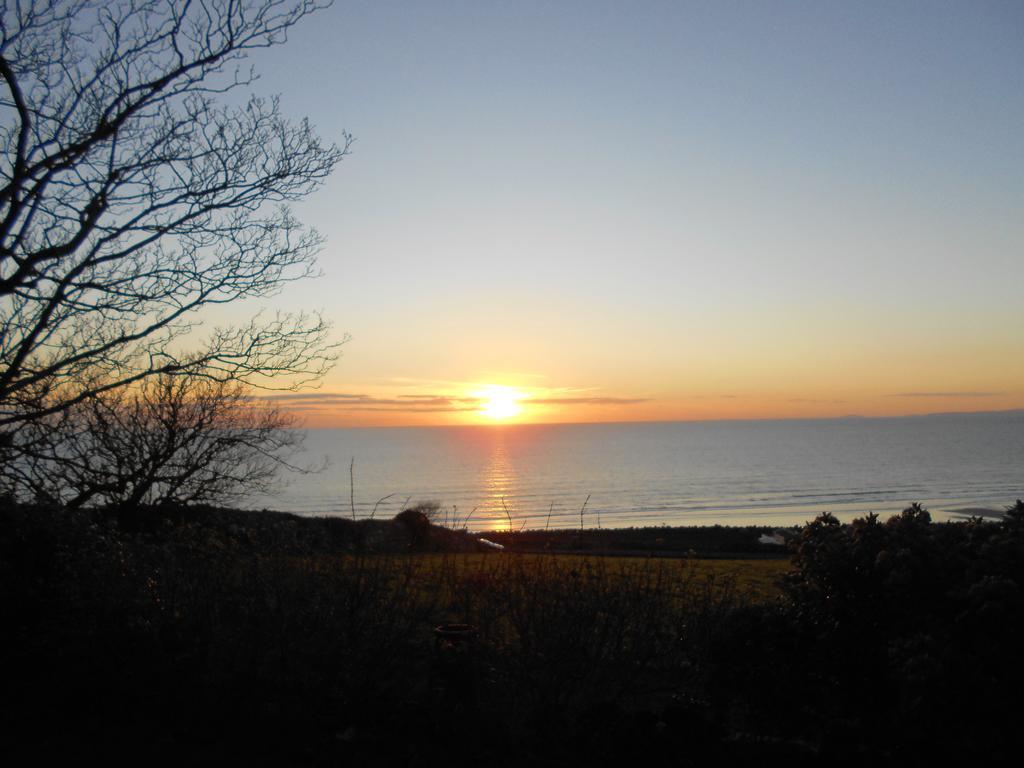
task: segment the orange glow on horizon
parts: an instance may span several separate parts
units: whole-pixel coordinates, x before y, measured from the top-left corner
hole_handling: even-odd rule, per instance
[[[490,421],[505,421],[520,415],[523,409],[520,403],[526,397],[525,393],[511,387],[500,385],[490,385],[484,389],[473,393],[481,402],[479,413]]]
[[[694,374],[685,386],[647,383],[644,389],[629,387],[626,381],[590,387],[544,381],[547,377],[498,374],[492,378],[453,380],[404,380],[396,382],[367,382],[351,386],[346,394],[339,385],[325,391],[275,396],[272,402],[301,417],[306,427],[344,427],[470,425],[501,427],[530,424],[565,423],[839,418],[849,416],[892,417],[943,412],[1007,411],[1024,407],[1024,391],[1012,388],[1000,390],[988,382],[948,380],[926,388],[909,376],[892,376],[880,385],[867,376],[851,381],[805,378],[798,389],[778,380],[765,379],[757,389],[743,387],[741,376],[718,382]]]

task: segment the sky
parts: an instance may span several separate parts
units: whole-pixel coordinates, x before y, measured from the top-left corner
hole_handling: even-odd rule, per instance
[[[373,2],[340,2],[302,22],[286,44],[255,55],[259,94],[279,93],[286,115],[309,118],[327,141],[354,135],[352,150],[322,189],[294,209],[326,237],[319,278],[291,286],[274,301],[278,309],[321,309],[345,342],[337,365],[316,390],[276,400],[317,426],[867,416],[1024,408],[1024,4],[1017,2],[496,2]]]

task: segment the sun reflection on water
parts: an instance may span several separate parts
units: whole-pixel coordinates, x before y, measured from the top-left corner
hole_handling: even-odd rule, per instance
[[[509,521],[506,508],[512,517],[513,526],[517,524],[516,517],[515,498],[518,488],[518,478],[513,464],[510,458],[504,434],[495,434],[487,464],[483,476],[483,499],[475,520],[480,526],[492,530],[509,531]]]

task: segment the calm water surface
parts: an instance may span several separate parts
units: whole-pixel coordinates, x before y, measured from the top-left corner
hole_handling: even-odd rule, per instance
[[[407,502],[438,501],[448,521],[468,519],[469,529],[507,528],[506,507],[515,527],[578,527],[580,509],[589,494],[584,517],[586,526],[616,527],[670,524],[799,524],[826,510],[846,520],[869,511],[892,514],[915,500],[924,503],[937,519],[951,518],[964,508],[988,507],[1000,510],[1024,494],[1024,411],[1010,414],[950,415],[911,418],[562,425],[514,425],[463,427],[308,430],[305,457],[310,462],[326,457],[330,467],[319,474],[295,477],[279,496],[250,500],[248,505],[316,515],[350,515],[349,461],[354,459],[355,516],[367,518],[380,498],[376,517],[391,517]]]

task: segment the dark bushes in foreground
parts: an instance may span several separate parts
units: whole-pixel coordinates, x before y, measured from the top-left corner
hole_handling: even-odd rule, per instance
[[[795,682],[824,691],[819,709],[822,732],[839,723],[853,731],[849,738],[890,751],[901,762],[914,762],[922,757],[1007,760],[1022,747],[1020,734],[1010,726],[1020,711],[1019,697],[1024,681],[1021,665],[1011,662],[1023,645],[1024,505],[1019,500],[998,525],[976,519],[956,524],[932,524],[929,513],[916,504],[884,523],[873,514],[844,526],[826,514],[805,527],[795,544],[794,569],[787,583],[792,624],[814,642],[799,659],[791,659]]]
[[[6,734],[0,753],[8,758],[101,755],[110,761],[285,764],[572,763],[753,764],[778,756],[793,764],[926,764],[942,757],[1004,762],[1020,749],[1019,720],[1021,592],[1024,563],[1024,505],[1018,504],[1001,523],[936,524],[916,505],[886,523],[872,516],[844,526],[825,514],[804,528],[793,543],[794,567],[779,601],[748,604],[727,587],[697,579],[686,561],[504,555],[482,556],[370,554],[347,520],[298,528],[273,515],[152,511],[134,522],[98,513],[6,507],[0,524],[0,612],[10,629],[0,645],[8,685],[0,713]],[[432,627],[443,622],[469,623],[476,630],[458,642],[436,639]],[[443,544],[416,519],[407,521],[427,550]]]
[[[1002,522],[932,523],[928,512],[916,504],[884,523],[873,514],[844,526],[827,513],[806,526],[794,542],[793,568],[784,585],[786,599],[775,605],[748,606],[730,614],[714,643],[708,681],[717,698],[732,703],[737,728],[807,740],[816,745],[823,762],[866,761],[912,766],[957,760],[1009,762],[1024,744],[1013,723],[1019,719],[1022,671],[1012,660],[1021,646],[1024,609],[1021,592],[1024,558],[1024,506],[1019,501]]]

